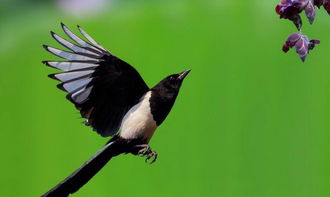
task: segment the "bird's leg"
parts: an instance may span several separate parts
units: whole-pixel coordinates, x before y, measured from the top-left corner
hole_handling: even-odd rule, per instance
[[[135,145],[131,147],[129,153],[133,154],[134,155],[144,155],[151,151],[151,147],[147,144],[138,144],[140,145]]]
[[[150,149],[152,148],[147,144],[141,144],[139,145],[135,145],[132,150],[131,153],[135,155],[139,155],[143,157],[146,156],[146,160],[144,161],[148,162],[151,158],[152,159],[150,163],[151,164],[155,162],[157,158],[157,152]]]
[[[141,145],[140,145],[135,146],[141,149],[138,151],[138,155],[143,156],[147,155],[150,151],[151,153],[151,147],[147,144],[143,144]]]

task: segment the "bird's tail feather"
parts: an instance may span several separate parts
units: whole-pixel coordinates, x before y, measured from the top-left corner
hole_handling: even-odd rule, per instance
[[[92,178],[97,172],[101,170],[104,165],[113,157],[123,152],[120,149],[120,144],[115,141],[112,141],[108,143],[101,149],[91,158],[69,176],[53,188],[46,193],[41,196],[44,197],[65,197],[70,195],[78,190]]]

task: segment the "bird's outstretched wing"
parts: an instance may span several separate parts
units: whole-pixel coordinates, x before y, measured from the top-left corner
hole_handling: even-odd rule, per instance
[[[137,71],[127,63],[111,54],[110,52],[100,45],[86,33],[83,29],[78,26],[79,31],[88,41],[83,40],[73,33],[62,23],[62,28],[66,34],[75,44],[72,43],[52,32],[51,33],[52,37],[59,43],[71,51],[66,51],[43,45],[44,48],[51,53],[68,61],[42,61],[49,66],[65,72],[48,75],[52,78],[62,82],[57,87],[69,93],[67,97],[75,106],[80,112],[82,117],[87,119],[86,124],[93,127],[99,134],[105,137],[114,135],[117,131],[123,117],[127,111],[139,101],[139,100],[149,89]]]

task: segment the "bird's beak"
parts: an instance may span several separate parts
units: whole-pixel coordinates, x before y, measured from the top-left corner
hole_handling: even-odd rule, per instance
[[[186,70],[181,73],[180,74],[178,78],[179,80],[183,80],[189,73],[191,70],[192,69],[187,69],[189,70]]]

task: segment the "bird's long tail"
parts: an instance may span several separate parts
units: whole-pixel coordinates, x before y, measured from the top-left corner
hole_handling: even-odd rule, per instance
[[[86,162],[79,168],[69,176],[53,188],[46,193],[41,196],[44,197],[66,197],[80,189],[83,185],[87,183],[97,172],[101,170],[108,161],[113,157],[119,154],[123,153],[122,148],[120,142],[112,141],[107,144],[100,150],[90,159]]]

